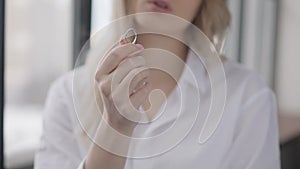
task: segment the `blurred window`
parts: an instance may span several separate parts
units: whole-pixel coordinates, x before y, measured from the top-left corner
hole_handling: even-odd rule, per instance
[[[72,0],[6,0],[6,25],[5,29],[6,33],[5,48],[5,118],[4,124],[5,126],[5,164],[7,168],[18,168],[31,165],[34,157],[34,152],[38,144],[42,129],[42,125],[41,114],[48,89],[52,82],[59,76],[72,68],[72,36],[73,32],[72,11]]]

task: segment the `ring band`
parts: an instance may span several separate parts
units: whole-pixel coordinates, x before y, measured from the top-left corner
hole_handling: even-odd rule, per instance
[[[136,43],[138,34],[137,33],[134,28],[129,28],[126,32],[125,34],[124,41],[127,42],[127,39],[129,36],[128,37],[129,33],[133,33],[134,34],[134,38],[132,42],[130,43],[135,44]]]

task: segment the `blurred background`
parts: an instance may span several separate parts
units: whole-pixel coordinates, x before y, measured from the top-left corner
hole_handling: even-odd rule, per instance
[[[109,22],[111,5],[113,0],[6,0],[4,5],[5,11],[5,44],[4,81],[5,91],[0,93],[5,99],[4,112],[4,154],[5,169],[32,169],[34,154],[37,147],[42,127],[42,111],[47,92],[51,82],[64,73],[71,70],[82,46],[90,36]],[[274,90],[277,96],[279,117],[281,158],[282,169],[300,169],[300,75],[300,53],[299,49],[300,31],[300,0],[227,0],[232,14],[232,24],[227,39],[225,50],[226,55],[260,74]]]

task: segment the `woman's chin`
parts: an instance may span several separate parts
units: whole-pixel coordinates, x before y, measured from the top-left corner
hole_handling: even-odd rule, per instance
[[[177,16],[170,14],[158,12],[142,12],[144,13],[139,13],[135,14],[135,16],[134,21],[136,25],[141,31],[144,32],[153,33],[151,32],[159,33],[163,35],[172,34],[182,34],[187,28],[191,23],[188,22]]]

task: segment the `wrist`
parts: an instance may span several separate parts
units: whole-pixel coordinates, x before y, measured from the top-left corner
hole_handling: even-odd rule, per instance
[[[130,121],[122,116],[123,117],[118,117],[113,119],[109,119],[105,114],[107,114],[108,113],[104,113],[104,115],[99,125],[99,129],[101,126],[102,132],[106,133],[107,132],[112,128],[118,132],[129,137],[131,136],[138,123]]]
[[[126,155],[131,141],[132,140],[131,136],[133,131],[132,129],[121,130],[124,132],[126,132],[126,134],[122,133],[107,125],[107,123],[101,121],[98,127],[93,140],[93,146],[92,144],[91,150],[95,153],[99,152],[103,152],[103,150],[112,154],[121,154]]]

